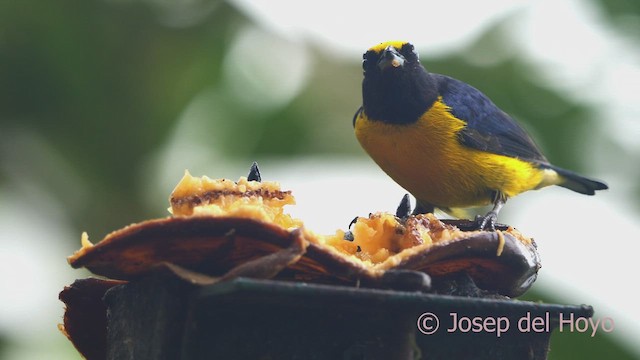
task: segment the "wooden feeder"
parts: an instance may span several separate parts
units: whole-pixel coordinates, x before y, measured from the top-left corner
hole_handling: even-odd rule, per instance
[[[105,279],[80,279],[62,291],[59,298],[67,305],[62,330],[86,359],[498,359],[546,359],[551,333],[558,326],[559,316],[592,317],[592,307],[542,304],[511,299],[524,293],[535,281],[540,263],[535,243],[510,227],[498,226],[495,232],[473,230],[474,221],[441,221],[430,215],[376,214],[357,219],[353,232],[339,232],[333,237],[319,237],[279,211],[290,195],[270,183],[263,186],[256,166],[247,178],[238,182],[201,180],[185,177],[171,196],[174,216],[131,225],[108,235],[94,246],[83,236],[83,247],[68,259],[73,268],[84,267]],[[384,249],[373,252],[362,233],[373,234]],[[200,214],[194,206],[216,205],[216,209]],[[276,210],[259,208],[270,201]],[[528,330],[521,325],[536,321]],[[383,238],[368,230],[375,228]]]

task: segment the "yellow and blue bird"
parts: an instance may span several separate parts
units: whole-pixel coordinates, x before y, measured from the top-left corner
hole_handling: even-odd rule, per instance
[[[414,213],[433,212],[436,207],[444,211],[493,204],[492,209],[484,216],[478,218],[478,228],[493,230],[500,210],[508,199],[525,191],[556,184],[582,194],[593,195],[596,190],[608,189],[607,185],[550,164],[526,131],[512,118],[498,107],[484,94],[470,85],[447,76],[428,72],[421,64],[413,44],[401,41],[390,41],[371,47],[363,56],[364,79],[362,85],[363,104],[354,116],[353,123],[356,136],[363,148],[387,174],[416,198],[417,204]]]

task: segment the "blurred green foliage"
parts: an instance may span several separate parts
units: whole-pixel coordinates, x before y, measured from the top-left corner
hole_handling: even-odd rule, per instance
[[[597,3],[601,6],[601,8],[607,12],[610,20],[614,23],[622,16],[636,15],[640,14],[640,2],[633,0],[602,0]]]
[[[2,131],[6,134],[17,131],[34,132],[57,150],[90,187],[89,198],[85,205],[98,204],[89,212],[81,208],[72,216],[81,224],[90,223],[103,231],[141,216],[144,212],[135,201],[139,189],[134,186],[141,165],[166,139],[180,113],[191,98],[206,86],[219,81],[221,64],[228,41],[228,35],[245,20],[238,12],[223,3],[206,21],[192,27],[176,29],[165,26],[159,22],[153,7],[140,2],[74,1],[3,1],[0,10],[3,26],[0,36],[0,117]]]
[[[168,142],[186,108],[200,94],[211,92],[222,98],[215,107],[225,115],[201,125],[199,139],[210,137],[217,139],[212,146],[226,158],[248,164],[254,159],[316,155],[365,156],[352,135],[351,122],[353,114],[360,104],[360,56],[346,62],[315,43],[305,44],[312,57],[308,80],[302,90],[288,102],[271,107],[246,108],[228,93],[232,79],[225,75],[225,59],[239,32],[248,27],[259,27],[229,3],[197,1],[171,3],[162,1],[2,0],[0,5],[0,187],[14,189],[20,181],[34,182],[64,204],[78,231],[87,229],[99,236],[130,222],[164,214],[161,209],[148,207],[142,196],[149,163]],[[588,160],[581,156],[578,136],[593,125],[589,104],[576,103],[562,94],[535,84],[527,74],[532,71],[524,60],[509,54],[499,61],[480,65],[469,61],[465,54],[453,54],[438,59],[422,53],[422,61],[429,70],[462,79],[480,89],[532,131],[550,159],[557,165],[580,170]],[[554,341],[550,358],[585,358],[594,354],[614,354],[617,359],[632,358],[608,336],[599,336],[600,342],[563,334]],[[499,23],[481,35],[468,51],[472,53],[489,49],[504,50],[507,23]],[[640,2],[631,0],[602,1],[610,21],[640,13]],[[271,54],[257,48],[254,55],[258,60]],[[29,139],[42,146],[31,148]],[[280,76],[287,76],[285,65]]]

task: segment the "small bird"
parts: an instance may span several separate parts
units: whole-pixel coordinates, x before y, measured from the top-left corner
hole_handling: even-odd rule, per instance
[[[387,174],[417,199],[414,214],[432,212],[437,208],[449,213],[455,209],[493,204],[492,208],[485,216],[477,218],[479,229],[494,230],[499,211],[508,199],[525,191],[556,184],[582,194],[593,195],[596,190],[608,189],[608,185],[550,164],[526,131],[512,118],[498,107],[484,94],[470,85],[447,76],[428,72],[421,64],[413,45],[403,41],[389,41],[372,47],[363,56],[364,79],[362,85],[363,103],[353,118],[356,137],[364,149]]]

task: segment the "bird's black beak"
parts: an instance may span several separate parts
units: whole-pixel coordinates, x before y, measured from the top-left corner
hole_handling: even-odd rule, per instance
[[[380,70],[384,70],[390,67],[396,68],[404,66],[405,59],[398,51],[398,50],[391,46],[387,46],[383,51],[377,64]]]

